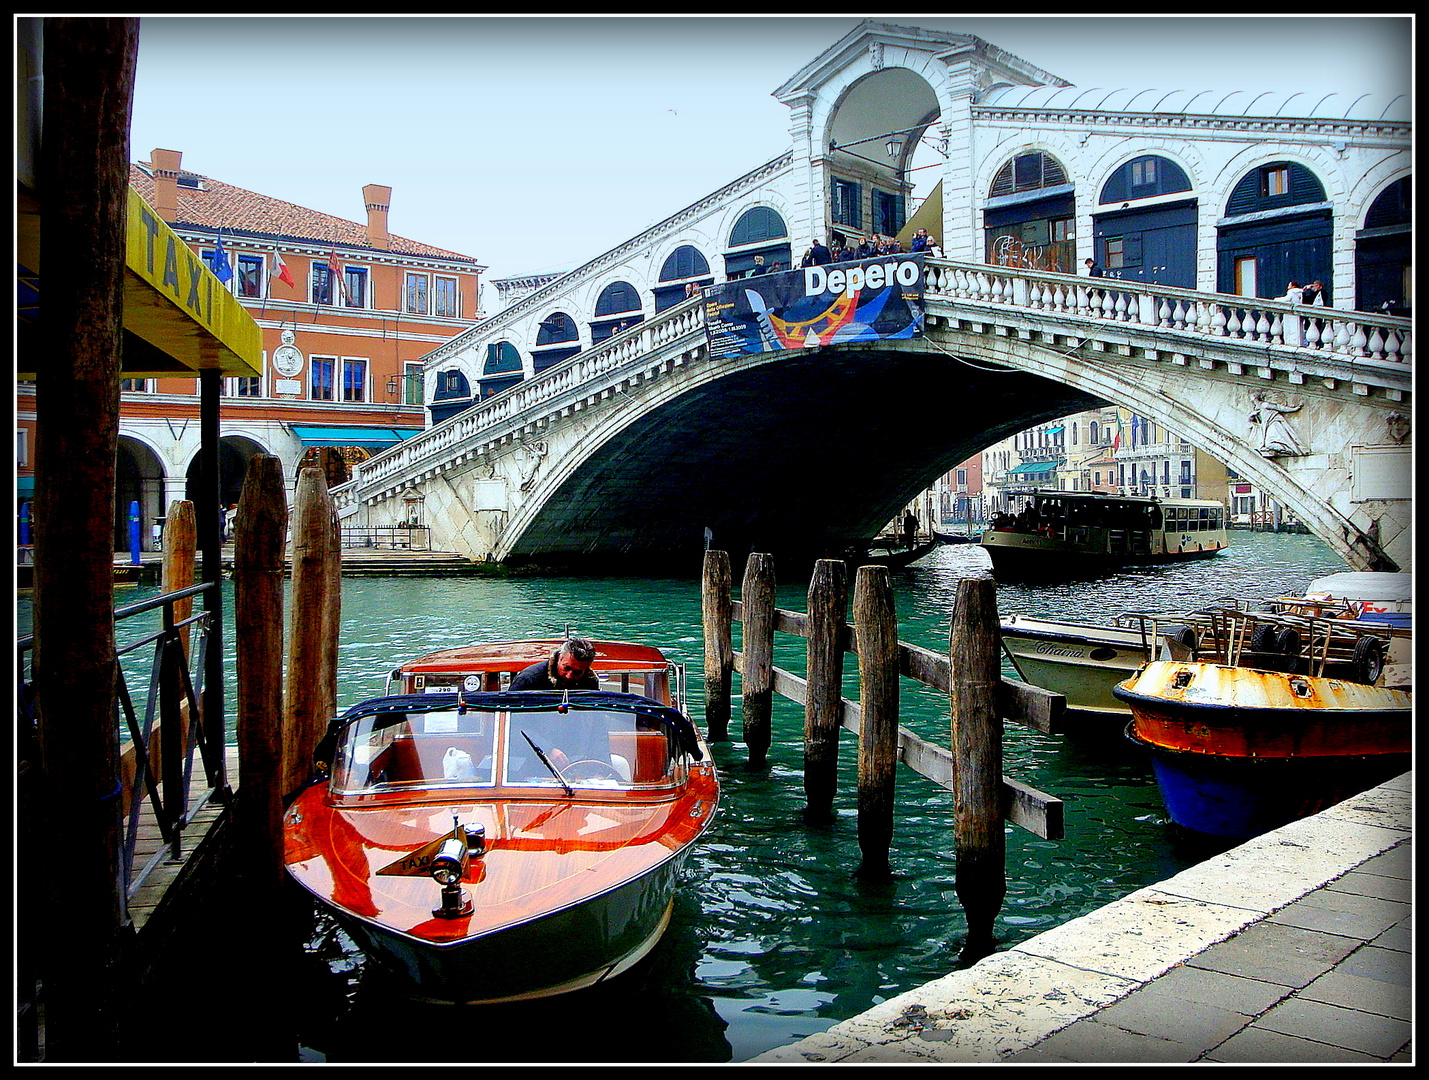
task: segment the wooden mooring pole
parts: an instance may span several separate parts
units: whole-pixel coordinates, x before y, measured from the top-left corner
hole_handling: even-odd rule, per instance
[[[805,705],[806,821],[831,815],[837,740],[831,724],[850,729],[859,736],[858,833],[864,875],[887,875],[894,819],[894,775],[899,762],[954,793],[956,890],[969,926],[962,956],[972,961],[992,951],[994,923],[1006,894],[1004,819],[1045,839],[1063,838],[1062,800],[1002,775],[1001,724],[1005,718],[1046,734],[1060,734],[1064,697],[1001,675],[995,584],[989,577],[961,581],[947,654],[899,642],[890,575],[886,567],[861,566],[855,581],[852,628],[844,622],[843,564],[819,563],[811,580],[808,615],[773,608],[773,575],[766,556],[755,554],[746,568],[743,600],[733,604],[727,619],[744,622],[743,652],[734,654],[734,668],[742,674],[746,699],[746,742],[752,733],[762,741],[750,747],[750,761],[763,761],[772,737],[767,723],[749,723],[750,692],[762,695],[766,719],[773,692]],[[953,748],[941,747],[898,725],[899,677],[906,677],[950,695]],[[772,666],[772,634],[775,630],[808,638],[808,678]],[[860,702],[841,698],[841,652],[854,651],[859,660]],[[706,656],[713,636],[729,634],[729,623],[711,617],[711,576],[706,573]],[[714,587],[728,593],[727,581]]]
[[[871,876],[886,876],[890,871],[889,855],[893,833],[895,777],[898,758],[898,671],[899,643],[890,572],[885,566],[867,565],[858,568],[854,592],[853,621],[858,653],[860,682],[860,720],[857,793],[857,831],[862,860],[859,872]]]
[[[36,173],[46,212],[38,246],[45,277],[45,310],[32,341],[21,337],[21,356],[34,374],[37,442],[35,468],[34,667],[39,765],[36,833],[48,846],[40,860],[17,868],[24,922],[15,947],[27,956],[21,968],[42,980],[47,1062],[111,1061],[117,1038],[117,1008],[124,992],[115,975],[129,932],[120,856],[122,824],[118,726],[114,715],[116,658],[113,609],[114,498],[123,326],[130,117],[139,31],[137,18],[49,18],[43,22],[43,114],[46,124]]]
[[[812,823],[832,821],[837,782],[837,753],[842,714],[842,688],[847,637],[846,619],[848,596],[847,567],[843,560],[819,560],[815,566],[808,593],[808,636],[806,654],[808,691],[805,706],[804,753],[805,820]]]
[[[336,562],[340,568],[340,550],[335,532],[336,512],[322,468],[306,467],[299,472],[293,517],[292,602],[283,715],[281,794],[287,797],[312,778],[313,752],[336,710],[336,663],[340,608],[340,576],[332,570]]]
[[[283,601],[287,515],[284,478],[279,458],[260,454],[250,460],[235,521],[233,565],[237,688],[236,731],[239,755],[239,784],[234,810],[234,854],[251,903],[271,905],[281,885],[283,873],[281,832],[283,677]]]
[[[731,709],[731,689],[733,665],[732,640],[732,603],[730,595],[732,580],[728,554],[724,550],[705,550],[701,592],[704,647],[705,716],[707,737],[712,741],[727,741]]]
[[[776,588],[772,556],[752,552],[746,565],[741,594],[743,609],[742,656],[742,695],[743,737],[749,752],[748,764],[755,768],[764,766],[772,737],[773,648],[774,641]]]
[[[995,583],[988,577],[960,581],[950,636],[951,684],[951,743],[954,757],[956,892],[966,914],[968,928],[961,959],[971,962],[994,951],[994,923],[1006,894],[1004,811],[1001,788],[1002,766],[1002,723],[996,703],[1000,680],[999,636]]]

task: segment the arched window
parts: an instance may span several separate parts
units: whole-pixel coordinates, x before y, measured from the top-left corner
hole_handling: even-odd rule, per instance
[[[767,207],[757,206],[744,211],[736,221],[729,238],[729,247],[745,249],[725,256],[725,277],[730,280],[746,276],[757,270],[761,273],[792,269],[792,251],[785,222],[777,212]]]
[[[1227,203],[1226,217],[1303,204],[1325,202],[1324,186],[1305,165],[1295,162],[1282,161],[1259,166],[1245,174],[1232,191]]]
[[[428,407],[434,425],[467,408],[472,404],[472,395],[470,382],[465,374],[460,368],[453,367],[442,370],[437,374],[431,403]]]
[[[533,371],[538,373],[580,352],[578,327],[573,319],[564,312],[557,311],[546,317],[539,325],[535,346],[532,350]]]
[[[595,305],[594,318],[590,324],[592,344],[602,342],[614,334],[643,321],[644,315],[639,295],[633,286],[623,281],[616,281],[606,286],[601,292]]]
[[[520,354],[512,343],[505,341],[488,344],[486,357],[479,385],[481,399],[488,398],[520,382],[523,378]]]
[[[1217,291],[1264,297],[1283,296],[1290,282],[1327,281],[1333,277],[1334,233],[1333,208],[1326,203],[1324,187],[1309,168],[1297,162],[1280,161],[1259,165],[1245,173],[1233,188],[1227,200],[1225,213],[1217,228]]]
[[[781,216],[770,207],[754,207],[741,214],[731,231],[729,247],[738,247],[751,244],[768,242],[787,238],[788,230]]]
[[[1144,155],[1124,164],[1111,175],[1103,187],[1098,200],[1103,205],[1191,190],[1192,185],[1183,169],[1169,159],[1155,155]]]
[[[654,290],[656,313],[663,311],[685,300],[691,287],[700,287],[714,283],[707,260],[697,249],[689,245],[683,245],[670,254],[663,264],[658,278],[659,284]]]
[[[993,198],[1029,191],[1061,186],[1069,182],[1065,170],[1057,160],[1042,152],[1031,152],[1016,156],[1005,164],[995,176],[989,195]]]
[[[983,211],[986,261],[991,264],[1054,272],[1072,272],[1075,254],[1075,193],[1061,164],[1045,153],[1034,151],[1015,156],[996,173]]]
[[[667,258],[662,266],[658,280],[662,283],[671,281],[702,277],[709,274],[708,260],[695,248],[687,244],[678,248]]]
[[[539,326],[536,347],[558,344],[578,339],[578,329],[573,319],[562,311],[550,314]]]
[[[616,281],[605,287],[600,294],[595,305],[595,313],[597,317],[616,315],[641,310],[641,304],[636,290],[628,282]]]

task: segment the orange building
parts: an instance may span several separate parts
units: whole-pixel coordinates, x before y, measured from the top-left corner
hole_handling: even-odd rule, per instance
[[[208,264],[258,324],[263,341],[263,374],[225,379],[220,410],[220,496],[224,506],[237,502],[248,460],[258,452],[278,456],[289,479],[324,446],[336,446],[353,463],[426,427],[421,357],[478,321],[481,266],[471,257],[392,234],[387,227],[391,189],[374,183],[362,188],[366,223],[347,220],[234,186],[183,169],[179,151],[155,149],[150,160],[131,166],[131,185],[157,217]],[[139,502],[147,546],[154,542],[154,526],[172,500],[187,498],[198,449],[199,392],[195,377],[129,379],[122,382],[116,499],[116,549],[126,549],[130,503]],[[20,385],[21,454],[30,449],[23,417],[34,408]],[[149,251],[157,272],[170,252]]]

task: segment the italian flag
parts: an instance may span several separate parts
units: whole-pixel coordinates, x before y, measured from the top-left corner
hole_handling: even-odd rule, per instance
[[[276,251],[274,253],[274,261],[270,276],[275,277],[292,287],[295,283],[286,265],[282,259],[281,254]]]

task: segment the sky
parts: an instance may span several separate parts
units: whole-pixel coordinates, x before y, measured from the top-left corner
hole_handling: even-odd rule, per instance
[[[652,16],[648,17],[142,17],[131,142],[133,160],[148,160],[152,148],[180,150],[184,169],[344,218],[364,222],[361,186],[375,182],[393,188],[388,227],[396,234],[473,257],[488,267],[486,279],[573,269],[781,153],[789,146],[789,111],[771,92],[861,22],[862,16]],[[1412,20],[1408,15],[1333,16],[1081,17],[1003,16],[964,18],[893,14],[880,21],[974,34],[1077,86],[1116,88],[1287,90],[1391,97],[1412,90]],[[495,311],[498,297],[488,287],[482,306]]]

